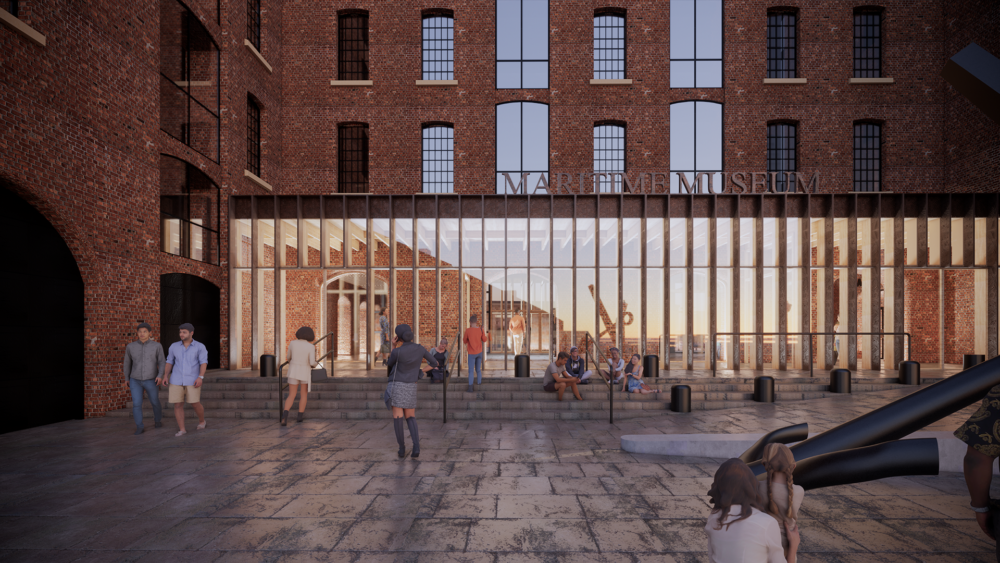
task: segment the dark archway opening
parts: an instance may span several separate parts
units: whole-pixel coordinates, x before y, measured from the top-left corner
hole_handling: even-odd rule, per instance
[[[161,293],[161,314],[160,337],[166,354],[171,344],[179,340],[179,326],[184,323],[192,323],[195,328],[194,339],[205,345],[208,353],[208,369],[218,369],[220,365],[220,289],[209,281],[193,275],[177,273],[160,275]]]
[[[0,411],[0,433],[7,432],[84,417],[85,347],[84,284],[75,259],[61,236],[41,213],[5,186],[0,185],[0,319],[0,357],[5,358],[0,378],[9,399]]]

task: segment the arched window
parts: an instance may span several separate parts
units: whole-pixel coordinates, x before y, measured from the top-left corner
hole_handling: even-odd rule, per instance
[[[261,0],[247,0],[247,38],[257,51],[261,52]]]
[[[362,123],[343,123],[338,126],[338,193],[369,193],[369,131],[368,124]]]
[[[532,193],[539,184],[543,175],[548,186],[549,150],[549,128],[548,105],[535,102],[511,102],[496,105],[496,194],[517,193]]]
[[[369,80],[369,51],[368,12],[361,10],[344,10],[339,13],[338,24],[338,80]]]
[[[261,178],[261,112],[260,107],[253,97],[249,95],[247,97],[247,166],[246,170]]]
[[[605,8],[596,10],[594,20],[594,79],[625,79],[626,43],[625,10],[616,8]]]
[[[881,59],[882,59],[881,44],[882,28],[881,30],[882,12],[881,7],[873,7],[868,6],[854,8],[854,78],[877,78],[882,76]]]
[[[767,78],[796,78],[797,64],[797,11],[793,8],[773,8],[768,10],[767,17]]]
[[[594,172],[607,175],[595,177],[599,192],[621,192],[624,178],[613,174],[624,175],[626,162],[625,155],[625,124],[621,122],[605,121],[594,124]]]
[[[548,89],[549,31],[548,18],[549,4],[548,0],[496,0],[496,88],[501,89]]]
[[[722,88],[722,0],[670,0],[670,88]]]
[[[859,192],[872,191],[881,191],[881,144],[882,126],[879,122],[869,121],[856,121],[854,125],[853,158],[853,191]]]
[[[428,10],[423,13],[422,26],[423,39],[422,46],[422,80],[454,80],[454,57],[453,16],[451,10]]]
[[[195,166],[171,156],[160,154],[161,250],[168,253],[213,264],[219,264],[219,224],[220,218],[219,189],[211,179]]]
[[[797,125],[793,122],[772,122],[767,125],[767,171],[779,173],[775,176],[776,191],[781,192],[788,191],[789,183],[794,189],[794,184],[788,173],[797,171]]]
[[[710,185],[715,192],[721,192],[723,187],[721,172],[723,168],[723,107],[720,103],[704,101],[687,101],[670,104],[670,156],[671,168],[670,189],[671,193],[686,193],[689,186],[691,191],[708,192]],[[699,177],[703,172],[710,177]]]
[[[453,166],[454,144],[454,130],[452,124],[442,123],[424,124],[422,133],[423,141],[422,192],[427,193],[454,193],[454,170]]]

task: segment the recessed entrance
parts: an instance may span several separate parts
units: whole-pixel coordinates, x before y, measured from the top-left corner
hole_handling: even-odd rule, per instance
[[[161,328],[159,338],[164,347],[165,354],[173,342],[179,341],[179,326],[184,323],[192,323],[195,328],[194,339],[205,345],[208,353],[208,369],[218,369],[220,365],[220,291],[218,287],[203,278],[187,274],[172,273],[161,275]]]

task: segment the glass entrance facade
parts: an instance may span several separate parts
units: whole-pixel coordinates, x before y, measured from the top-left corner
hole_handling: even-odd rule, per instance
[[[928,365],[959,364],[963,353],[995,353],[997,342],[997,195],[910,195],[876,194],[468,196],[428,195],[368,196],[364,195],[237,197],[231,199],[231,361],[238,367],[256,367],[259,354],[274,353],[281,359],[297,328],[304,325],[333,336],[323,347],[337,361],[372,367],[379,344],[379,313],[388,306],[390,325],[409,323],[422,346],[459,338],[472,314],[492,332],[485,351],[493,366],[512,369],[515,354],[542,360],[592,339],[604,351],[617,347],[625,354],[655,355],[666,370],[723,369],[893,368],[908,355]]]

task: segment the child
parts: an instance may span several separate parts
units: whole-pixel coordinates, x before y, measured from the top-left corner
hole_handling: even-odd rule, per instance
[[[796,465],[793,454],[786,445],[777,443],[770,443],[764,449],[762,461],[766,470],[766,480],[758,482],[758,489],[761,496],[765,501],[769,513],[785,525],[780,527],[782,546],[785,550],[787,558],[789,545],[786,531],[786,527],[794,527],[798,512],[804,496],[804,489],[800,486],[793,484],[793,472]]]

